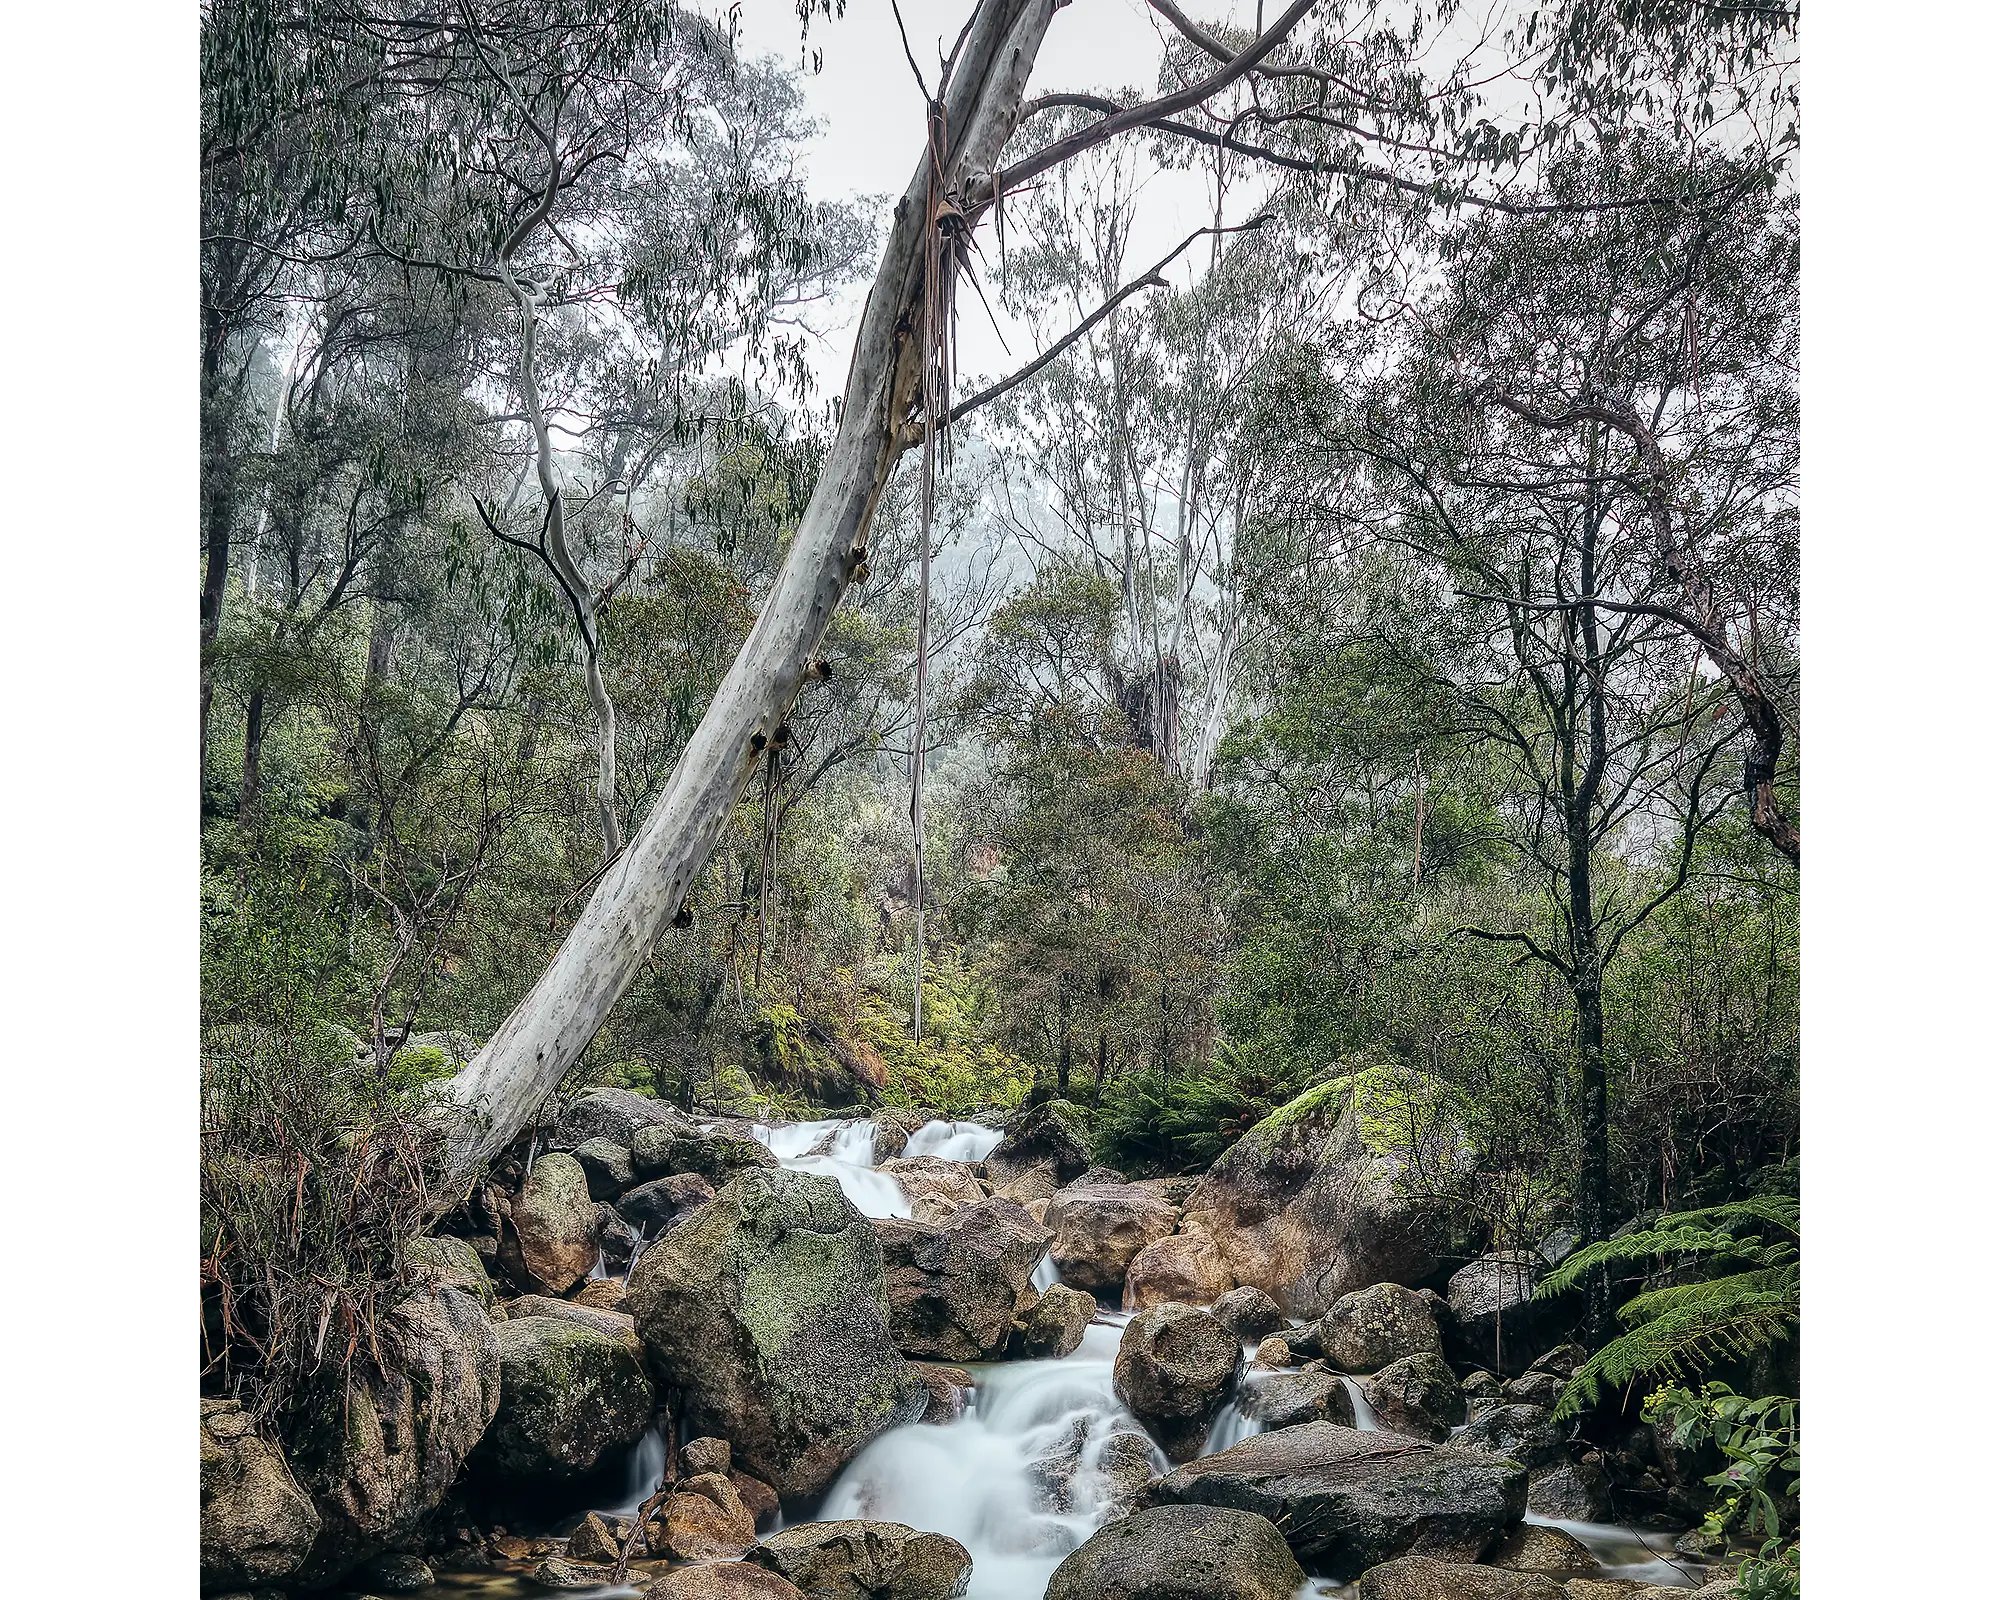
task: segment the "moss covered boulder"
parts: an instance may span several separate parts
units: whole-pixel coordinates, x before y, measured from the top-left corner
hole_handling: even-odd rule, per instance
[[[1047,1586],[1047,1600],[1290,1600],[1305,1584],[1305,1576],[1278,1529],[1262,1515],[1208,1506],[1173,1506],[1151,1509],[1108,1523],[1062,1561]]]
[[[1441,1440],[1466,1417],[1466,1398],[1454,1374],[1439,1355],[1425,1350],[1398,1359],[1361,1382],[1362,1393],[1385,1429],[1411,1436]]]
[[[490,1310],[498,1303],[495,1288],[482,1260],[470,1241],[459,1237],[435,1236],[415,1239],[406,1247],[406,1263],[413,1278],[422,1283],[454,1286],[471,1294]]]
[[[1500,1570],[1487,1566],[1440,1561],[1413,1554],[1374,1567],[1363,1573],[1356,1588],[1358,1600],[1566,1600],[1564,1588],[1546,1574]]]
[[[1045,1290],[1014,1324],[1008,1347],[1009,1356],[1034,1359],[1051,1359],[1065,1357],[1079,1348],[1085,1332],[1097,1316],[1098,1306],[1094,1296],[1058,1283]]]
[[[1453,1273],[1446,1288],[1446,1352],[1462,1364],[1475,1364],[1496,1370],[1503,1378],[1521,1376],[1538,1356],[1570,1332],[1581,1309],[1581,1297],[1570,1293],[1536,1300],[1534,1292],[1545,1271],[1541,1257],[1533,1252],[1508,1252],[1483,1255]]]
[[[1319,1336],[1324,1357],[1341,1371],[1352,1374],[1371,1374],[1413,1354],[1443,1355],[1443,1345],[1436,1317],[1428,1300],[1411,1289],[1397,1283],[1378,1283],[1340,1297],[1319,1321]]]
[[[642,1128],[633,1138],[631,1149],[636,1174],[644,1180],[672,1174],[696,1174],[713,1186],[725,1184],[738,1171],[753,1168],[775,1168],[779,1163],[768,1147],[754,1138],[671,1126]]]
[[[1439,1273],[1453,1244],[1441,1215],[1417,1194],[1409,1176],[1415,1167],[1454,1160],[1463,1138],[1442,1108],[1438,1086],[1421,1075],[1389,1067],[1372,1067],[1318,1086],[1266,1117],[1219,1159],[1186,1201],[1186,1225],[1201,1227],[1214,1238],[1238,1282],[1262,1288],[1292,1317],[1320,1317],[1340,1296],[1373,1283],[1417,1284]]]
[[[551,1152],[537,1159],[511,1206],[510,1224],[502,1240],[501,1258],[508,1271],[524,1285],[560,1295],[588,1275],[597,1260],[600,1221],[597,1204],[591,1197],[584,1168],[569,1154]]]
[[[396,1305],[378,1324],[375,1340],[387,1371],[373,1374],[357,1363],[350,1382],[319,1386],[286,1421],[285,1434],[295,1476],[313,1498],[323,1527],[295,1581],[302,1587],[321,1587],[385,1550],[405,1547],[444,1499],[497,1411],[502,1387],[498,1328],[478,1298],[454,1286],[427,1287]]]
[[[618,1328],[615,1313],[581,1311],[579,1316],[515,1315],[497,1326],[501,1364],[501,1397],[496,1417],[471,1458],[474,1470],[493,1481],[522,1485],[562,1483],[580,1476],[639,1439],[652,1422],[656,1401],[637,1336]]]
[[[628,1281],[628,1295],[642,1340],[660,1377],[680,1394],[687,1424],[695,1433],[729,1438],[739,1464],[789,1497],[818,1494],[865,1443],[888,1428],[919,1419],[929,1391],[894,1346],[881,1248],[872,1224],[854,1208],[831,1177],[762,1168],[744,1171],[645,1250]]]
[[[671,1104],[627,1089],[606,1087],[592,1090],[569,1102],[560,1115],[548,1143],[549,1149],[570,1151],[594,1138],[605,1138],[629,1150],[639,1129],[666,1125],[690,1130],[694,1125]]]
[[[286,1577],[302,1564],[321,1529],[321,1519],[310,1497],[296,1481],[280,1449],[257,1434],[252,1418],[233,1400],[202,1401],[200,1472],[200,1577],[204,1589],[265,1582]]]

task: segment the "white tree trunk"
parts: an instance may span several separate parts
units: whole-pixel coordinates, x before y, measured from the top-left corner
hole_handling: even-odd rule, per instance
[[[850,581],[882,490],[903,447],[920,376],[927,153],[896,211],[885,252],[859,329],[837,433],[790,551],[758,618],[673,773],[632,840],[590,897],[572,930],[534,988],[448,1088],[461,1113],[448,1121],[452,1187],[459,1187],[514,1136],[577,1061],[672,920],[803,682],[831,617]],[[994,170],[1019,115],[1025,88],[1056,0],[981,0],[946,89],[950,186],[962,190]]]

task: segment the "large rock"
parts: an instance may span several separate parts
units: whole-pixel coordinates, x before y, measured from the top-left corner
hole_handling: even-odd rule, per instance
[[[497,1296],[493,1283],[475,1247],[466,1239],[448,1236],[429,1236],[412,1240],[406,1248],[405,1260],[413,1279],[421,1284],[455,1286],[473,1295],[490,1310],[497,1304]]]
[[[497,1411],[502,1386],[498,1328],[476,1297],[450,1285],[413,1293],[381,1319],[377,1339],[387,1371],[380,1375],[355,1369],[351,1382],[325,1387],[286,1424],[295,1476],[314,1499],[323,1528],[296,1580],[303,1586],[324,1585],[382,1551],[404,1546],[443,1500]]]
[[[911,1136],[935,1118],[927,1110],[896,1107],[882,1107],[875,1115],[871,1165],[879,1166],[889,1160],[903,1156]]]
[[[570,1103],[560,1115],[547,1147],[557,1150],[571,1150],[593,1138],[604,1137],[629,1150],[635,1135],[643,1128],[655,1126],[693,1127],[685,1116],[665,1102],[621,1088],[601,1088],[590,1091]]]
[[[965,1593],[973,1564],[965,1548],[953,1539],[890,1522],[850,1520],[801,1524],[773,1534],[750,1553],[749,1559],[780,1574],[814,1600],[954,1600]]]
[[[1044,1219],[1055,1235],[1051,1255],[1063,1283],[1093,1292],[1121,1290],[1133,1260],[1148,1245],[1173,1233],[1179,1222],[1179,1210],[1156,1195],[1135,1185],[1076,1187],[1060,1191],[1049,1200]]]
[[[800,1590],[775,1572],[748,1561],[720,1561],[677,1568],[656,1579],[645,1592],[645,1600],[804,1600]]]
[[[647,1237],[654,1238],[714,1196],[714,1190],[708,1180],[696,1173],[684,1172],[657,1178],[639,1185],[623,1195],[617,1203],[618,1215],[634,1228],[643,1228]]]
[[[778,1161],[769,1148],[754,1138],[666,1126],[641,1128],[631,1143],[635,1170],[642,1179],[692,1172],[718,1188],[741,1170],[778,1167]]]
[[[1126,1326],[1114,1365],[1114,1388],[1120,1400],[1148,1427],[1171,1461],[1189,1461],[1203,1443],[1209,1422],[1221,1405],[1235,1379],[1242,1352],[1239,1340],[1206,1312],[1184,1305],[1161,1305],[1139,1313]]]
[[[1543,1273],[1542,1258],[1532,1251],[1483,1255],[1452,1274],[1446,1292],[1449,1351],[1456,1361],[1494,1369],[1506,1378],[1525,1373],[1531,1361],[1568,1331],[1577,1311],[1572,1297],[1561,1296],[1537,1301],[1531,1296]]]
[[[710,1471],[687,1477],[677,1483],[667,1505],[665,1549],[674,1559],[686,1561],[711,1561],[739,1557],[756,1543],[756,1518],[727,1476]]]
[[[941,1222],[965,1207],[974,1206],[988,1198],[989,1190],[969,1164],[935,1157],[896,1157],[880,1163],[880,1170],[894,1177],[911,1203],[913,1217],[921,1221]]]
[[[1602,1570],[1597,1559],[1583,1542],[1563,1529],[1525,1521],[1505,1537],[1485,1558],[1490,1565],[1513,1571],[1541,1573],[1559,1579],[1597,1576]]]
[[[1008,1355],[1020,1358],[1053,1359],[1069,1355],[1080,1346],[1085,1332],[1098,1314],[1095,1297],[1058,1283],[1047,1289],[1016,1323],[1009,1340]]]
[[[520,1315],[516,1309],[497,1328],[501,1365],[501,1397],[497,1414],[472,1456],[472,1467],[485,1477],[515,1485],[555,1484],[580,1477],[609,1456],[634,1444],[653,1422],[656,1400],[639,1341],[618,1314],[571,1307],[567,1315]]]
[[[1082,1113],[1069,1102],[1057,1100],[1044,1103],[1030,1111],[985,1158],[986,1177],[997,1188],[1011,1184],[1036,1167],[1049,1167],[1055,1185],[1067,1184],[1091,1167],[1089,1143]]]
[[[1217,1161],[1186,1201],[1186,1223],[1203,1228],[1216,1239],[1238,1282],[1265,1289],[1290,1316],[1317,1317],[1344,1294],[1376,1282],[1418,1283],[1440,1271],[1453,1241],[1439,1211],[1412,1192],[1404,1177],[1420,1144],[1426,1163],[1452,1160],[1462,1136],[1437,1109],[1439,1094],[1429,1079],[1393,1068],[1373,1067],[1312,1089],[1258,1123]]]
[[[1371,1374],[1406,1356],[1423,1353],[1442,1357],[1443,1345],[1436,1319],[1427,1300],[1406,1286],[1382,1282],[1340,1297],[1319,1320],[1321,1350],[1330,1363],[1350,1374]]]
[[[1375,1566],[1362,1574],[1356,1589],[1358,1600],[1566,1600],[1564,1590],[1551,1578],[1542,1574],[1505,1571],[1486,1566],[1443,1562],[1415,1554]]]
[[[1220,1297],[1209,1309],[1219,1322],[1243,1339],[1260,1340],[1282,1328],[1285,1322],[1283,1313],[1269,1295],[1254,1286],[1246,1285],[1232,1289]]]
[[[1049,1581],[1045,1600],[1292,1600],[1306,1579],[1279,1530],[1263,1516],[1210,1506],[1171,1506],[1142,1511],[1105,1525],[1063,1560]]]
[[[614,1201],[635,1182],[636,1173],[630,1149],[625,1145],[604,1136],[596,1136],[578,1145],[570,1153],[583,1169],[592,1198],[600,1202]]]
[[[1565,1460],[1533,1474],[1529,1487],[1528,1509],[1537,1515],[1568,1521],[1602,1522],[1609,1520],[1611,1512],[1610,1484],[1603,1468],[1594,1461],[1573,1462]]]
[[[1170,1301],[1209,1307],[1235,1287],[1230,1267],[1211,1237],[1198,1229],[1183,1231],[1154,1241],[1140,1250],[1127,1269],[1123,1299],[1125,1309],[1142,1309]]]
[[[1228,1449],[1180,1467],[1153,1486],[1155,1503],[1219,1505],[1258,1512],[1284,1528],[1294,1553],[1314,1569],[1345,1581],[1373,1566],[1412,1553],[1453,1561],[1475,1561],[1507,1528],[1520,1521],[1525,1507],[1527,1472],[1520,1464],[1482,1452],[1314,1422],[1253,1436]]]
[[[1555,1423],[1547,1409],[1522,1405],[1504,1405],[1485,1411],[1458,1435],[1455,1442],[1469,1448],[1485,1450],[1519,1461],[1533,1472],[1557,1465],[1567,1459],[1568,1426]]]
[[[1245,1414],[1275,1430],[1317,1420],[1352,1427],[1356,1421],[1352,1395],[1340,1377],[1323,1370],[1297,1373],[1283,1372],[1260,1377],[1239,1389],[1238,1406]]]
[[[1105,1520],[1129,1515],[1145,1506],[1151,1485],[1158,1476],[1163,1464],[1160,1452],[1149,1436],[1141,1432],[1121,1430],[1104,1440],[1097,1453],[1096,1465],[1098,1501]]]
[[[994,1359],[1006,1352],[1015,1312],[1052,1237],[1015,1201],[992,1197],[954,1213],[946,1223],[931,1223],[909,1218],[876,1219],[874,1227],[882,1249],[890,1311],[890,1328],[898,1349],[908,1356],[954,1361]]]
[[[252,1418],[233,1400],[205,1400],[201,1403],[200,1510],[200,1563],[202,1588],[257,1584],[287,1577],[303,1563],[321,1529],[321,1519],[312,1501],[294,1477],[280,1449],[257,1435]]]
[[[1422,1351],[1397,1360],[1361,1382],[1362,1393],[1384,1428],[1411,1436],[1441,1440],[1466,1417],[1466,1400],[1460,1385],[1440,1355]]]
[[[511,1207],[511,1228],[503,1240],[502,1260],[519,1280],[559,1295],[587,1276],[597,1260],[600,1221],[583,1168],[571,1155],[554,1151],[538,1158]]]
[[[926,1386],[893,1346],[881,1250],[873,1226],[848,1202],[833,1178],[784,1170],[745,1170],[642,1253],[627,1284],[640,1335],[662,1380],[681,1393],[686,1424],[696,1433],[728,1438],[743,1467],[787,1495],[816,1495],[866,1442],[885,1429],[921,1418],[929,1398]]]

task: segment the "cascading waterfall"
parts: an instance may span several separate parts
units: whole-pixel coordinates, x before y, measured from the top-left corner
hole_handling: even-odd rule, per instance
[[[1240,1367],[1237,1385],[1215,1418],[1201,1452],[1203,1456],[1215,1454],[1266,1430],[1268,1425],[1252,1415],[1255,1391],[1277,1374],[1273,1370],[1249,1366],[1249,1359],[1254,1353],[1254,1346],[1246,1342],[1244,1364]]]
[[[1357,1431],[1383,1431],[1378,1417],[1367,1399],[1360,1383],[1352,1377],[1342,1376],[1341,1381],[1352,1403],[1354,1414],[1354,1425]]]
[[[1106,1313],[1088,1329],[1078,1350],[1060,1360],[1020,1361],[975,1367],[975,1395],[964,1416],[946,1425],[915,1424],[886,1433],[863,1450],[831,1489],[818,1515],[821,1519],[872,1518],[895,1521],[956,1538],[974,1557],[968,1600],[1016,1600],[1041,1595],[1057,1564],[1103,1522],[1108,1507],[1099,1465],[1105,1443],[1115,1434],[1144,1432],[1114,1395],[1112,1369],[1127,1313]],[[1153,1446],[1155,1469],[1167,1466]]]
[[[1060,1283],[1060,1277],[1051,1254],[1045,1254],[1038,1263],[1031,1277],[1031,1286],[1039,1292],[1044,1292]]]
[[[1002,1131],[973,1122],[932,1120],[910,1135],[904,1154],[909,1157],[929,1157],[970,1163],[984,1160],[1004,1137]]]
[[[894,1176],[873,1170],[875,1123],[866,1119],[832,1120],[752,1128],[753,1136],[766,1145],[784,1168],[833,1177],[858,1211],[871,1218],[907,1217],[912,1214],[911,1202]]]

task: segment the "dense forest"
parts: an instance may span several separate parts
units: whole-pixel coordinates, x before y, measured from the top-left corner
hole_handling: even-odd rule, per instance
[[[754,53],[728,10],[650,0],[319,7],[299,0],[212,0],[202,22],[200,661],[204,1586],[211,1592],[392,1584],[396,1560],[514,1573],[512,1595],[630,1580],[656,1594],[963,1595],[967,1575],[812,1578],[780,1546],[846,1512],[838,1469],[922,1422],[899,1397],[829,1457],[804,1423],[722,1433],[788,1526],[751,1552],[785,1587],[689,1587],[699,1543],[653,1546],[650,1517],[700,1479],[718,1421],[658,1325],[702,1277],[689,1238],[774,1173],[844,1166],[793,1220],[903,1166],[888,1209],[860,1212],[898,1368],[1070,1352],[1035,1340],[1064,1293],[1110,1295],[1121,1402],[1174,1468],[1030,1583],[973,1549],[974,1595],[1194,1594],[1127,1571],[1072,1570],[1110,1530],[1194,1504],[1219,1474],[1174,1431],[1258,1392],[1238,1356],[1320,1390],[1310,1428],[1373,1417],[1445,1454],[1483,1427],[1508,1464],[1608,1483],[1550,1517],[1651,1529],[1719,1593],[1796,1594],[1799,869],[1797,11],[1670,0],[1267,4],[1208,20],[1147,0],[1164,50],[1148,82],[1062,57],[1066,10],[1038,0],[906,8],[909,192],[830,199],[813,187],[815,50],[862,6],[800,0],[796,52]],[[505,1340],[485,1417],[404,1479],[354,1468],[353,1395],[408,1395],[419,1365],[404,1296],[464,1264],[485,1288],[638,1321],[648,1398],[591,1396],[667,1441],[658,1496],[539,1546],[522,1488],[583,1475],[525,1466]],[[910,1228],[945,1236],[974,1206],[1054,1235],[1052,1279],[1013,1282],[997,1338],[924,1345],[898,1321]],[[1479,1588],[1387,1568],[1493,1558],[1480,1537],[1267,1549],[1245,1596],[1358,1579],[1362,1596],[1610,1594],[1614,1572],[1513,1562],[1548,1587]],[[289,1457],[314,1523],[287,1565],[209,1545],[210,1407]],[[1236,1300],[1228,1383],[1179,1412],[1127,1372],[1146,1319]],[[588,1251],[565,1278],[545,1189],[588,1178]],[[1105,1216],[1172,1205],[1101,1278]],[[998,328],[1014,364],[962,371],[958,329]],[[1460,1409],[1377,1380],[1430,1361]],[[1354,1160],[1378,1173],[1360,1204],[1312,1186]],[[686,1191],[668,1212],[628,1206],[646,1170]],[[839,396],[814,375],[824,341],[855,351]],[[1358,1327],[1398,1363],[1337,1354]],[[561,1321],[517,1298],[497,1329]],[[1236,1450],[1297,1432],[1272,1410]],[[1436,1321],[1413,1354],[1380,1329]]]

